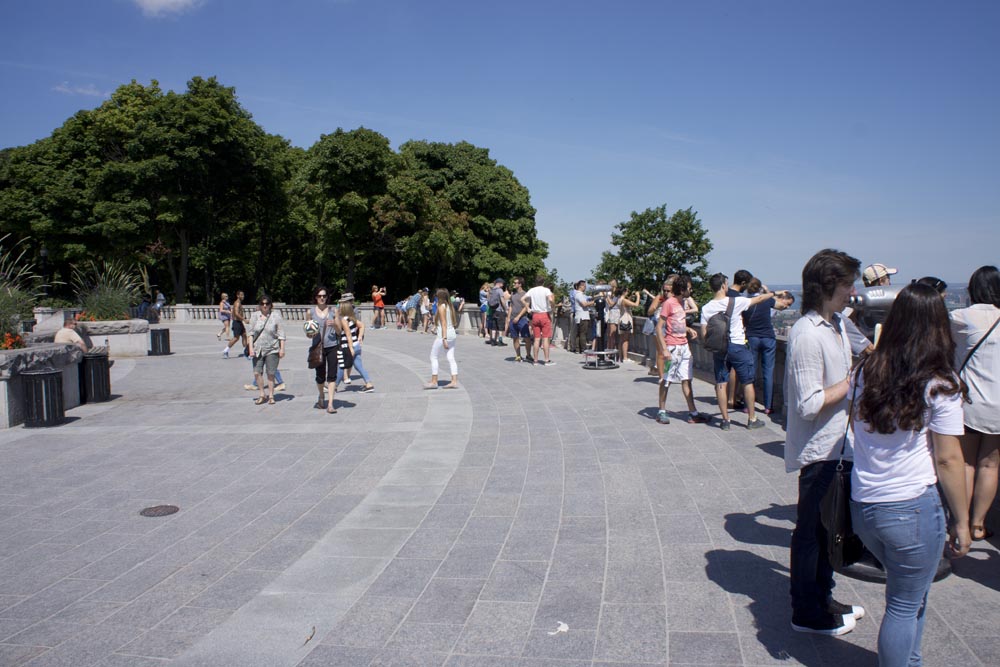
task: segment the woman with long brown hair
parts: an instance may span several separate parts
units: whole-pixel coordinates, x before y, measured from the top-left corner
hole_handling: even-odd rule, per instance
[[[854,460],[852,474],[852,526],[872,554],[884,565],[886,573],[885,609],[878,639],[879,665],[900,667],[923,664],[920,647],[926,613],[927,597],[947,538],[950,556],[959,557],[967,553],[971,540],[963,461],[959,438],[964,431],[962,403],[967,391],[954,366],[954,348],[947,310],[937,291],[925,284],[910,284],[900,291],[884,323],[878,345],[852,375],[852,428],[854,435]],[[953,516],[951,525],[947,527],[938,482]]]
[[[431,381],[425,385],[425,389],[438,389],[438,372],[439,366],[438,357],[442,349],[446,350],[446,354],[451,374],[451,381],[444,388],[453,389],[458,387],[458,367],[455,357],[455,345],[457,341],[455,326],[457,319],[454,309],[449,299],[448,289],[437,289],[438,308],[436,315],[436,334],[430,357],[432,374]]]

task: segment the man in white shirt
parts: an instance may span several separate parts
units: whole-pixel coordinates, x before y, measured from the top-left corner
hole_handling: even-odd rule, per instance
[[[787,472],[799,471],[797,517],[791,540],[790,587],[792,607],[792,628],[797,631],[838,636],[849,632],[864,614],[863,607],[842,604],[833,599],[833,569],[828,560],[825,545],[826,533],[820,521],[820,503],[835,474],[842,442],[848,433],[848,377],[852,364],[852,354],[862,353],[870,344],[840,312],[846,307],[860,273],[860,261],[840,251],[822,250],[809,260],[802,271],[802,316],[791,329],[787,344],[785,377],[783,386],[787,415],[784,455]],[[848,445],[843,465],[850,470],[853,454]]]
[[[591,345],[592,340],[591,333],[591,325],[589,308],[594,305],[594,301],[586,296],[586,281],[580,280],[574,285],[575,289],[574,295],[575,309],[575,321],[577,324],[577,348],[580,353],[584,353]]]
[[[722,417],[721,430],[730,430],[727,397],[727,386],[730,369],[736,370],[738,383],[743,386],[743,392],[748,414],[748,429],[762,428],[765,424],[755,416],[755,391],[754,386],[755,372],[754,361],[747,345],[742,313],[748,308],[775,296],[764,287],[761,293],[752,298],[738,296],[728,297],[728,279],[724,274],[718,273],[709,278],[709,285],[714,293],[713,299],[704,305],[701,310],[701,328],[702,340],[705,340],[709,320],[714,315],[726,312],[731,298],[734,303],[730,319],[729,336],[729,345],[726,353],[714,355],[714,370],[717,398]]]
[[[554,309],[554,299],[552,291],[544,285],[545,276],[537,276],[535,286],[528,290],[524,299],[526,308],[530,308],[531,314],[531,327],[534,340],[534,351],[533,355],[536,364],[547,365],[555,365],[550,359],[550,343],[552,336],[552,313]],[[538,355],[540,345],[544,352],[545,362],[541,361]]]
[[[71,314],[64,317],[64,326],[54,335],[54,343],[69,344],[74,344],[84,352],[88,351],[87,345],[81,336],[76,332],[77,321],[74,315]]]

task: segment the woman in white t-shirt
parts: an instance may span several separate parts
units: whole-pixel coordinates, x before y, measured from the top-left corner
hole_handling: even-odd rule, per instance
[[[984,266],[975,271],[969,281],[968,289],[971,306],[951,312],[952,334],[956,342],[955,363],[963,380],[969,385],[969,400],[964,409],[965,434],[960,441],[965,460],[966,480],[970,519],[973,540],[985,539],[992,536],[983,523],[997,493],[1000,458],[1000,326],[994,327],[1000,319],[1000,272],[995,266]]]
[[[927,596],[946,542],[945,515],[936,483],[940,485],[952,511],[952,525],[947,527],[949,555],[956,558],[967,553],[971,540],[965,493],[965,475],[959,439],[963,432],[962,402],[967,389],[954,370],[954,343],[951,337],[947,310],[937,291],[923,284],[910,284],[899,293],[885,321],[879,343],[873,353],[865,359],[853,377],[853,405],[854,459],[852,475],[852,517],[854,530],[886,569],[886,607],[877,641],[880,666],[922,665],[920,646],[926,612]]]

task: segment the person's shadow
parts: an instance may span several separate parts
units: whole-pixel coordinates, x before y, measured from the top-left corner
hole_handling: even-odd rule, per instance
[[[772,503],[769,507],[753,513],[732,513],[725,515],[724,528],[733,538],[741,543],[783,547],[788,548],[790,545],[792,529],[796,518],[796,505],[780,505]],[[788,526],[779,526],[761,522],[761,517],[773,522],[782,522]]]
[[[776,660],[788,661],[793,659],[804,665],[848,665],[852,667],[863,667],[877,665],[877,654],[839,638],[798,633],[791,629],[791,613],[788,570],[785,566],[748,551],[717,549],[706,553],[706,572],[711,580],[732,595],[750,599],[746,607],[752,616],[758,644],[770,655],[771,660],[752,657],[753,648],[744,646],[744,652],[750,652],[747,662],[766,663]],[[732,600],[735,606],[740,607],[745,603],[737,597]]]
[[[1000,554],[995,549],[981,548],[971,548],[967,556],[951,561],[952,573],[956,576],[974,581],[984,586],[1000,591]]]

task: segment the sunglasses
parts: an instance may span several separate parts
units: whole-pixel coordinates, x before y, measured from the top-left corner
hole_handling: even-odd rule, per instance
[[[325,293],[316,294],[317,298],[327,298],[328,295]]]

